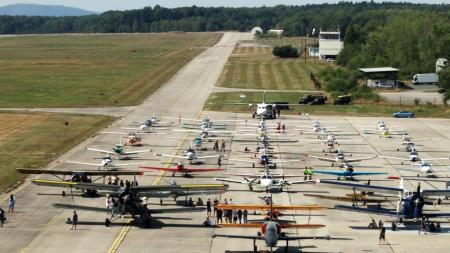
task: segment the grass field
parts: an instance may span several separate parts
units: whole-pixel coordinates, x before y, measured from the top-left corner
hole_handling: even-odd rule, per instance
[[[189,61],[207,47],[213,45],[220,37],[221,33],[162,33],[160,34],[113,34],[91,35],[41,35],[6,37],[0,37],[0,107],[74,107],[134,105],[158,88]]]
[[[314,65],[312,59],[307,59],[306,64],[302,58],[292,59],[281,59],[272,55],[272,47],[263,47],[236,47],[224,68],[218,81],[217,86],[223,87],[242,88],[265,89],[280,89],[303,90],[315,90],[314,84],[310,79],[310,73],[316,73],[327,66],[326,63],[317,61]]]
[[[0,112],[0,148],[0,191],[22,179],[24,177],[14,170],[18,167],[40,167],[45,165],[88,137],[93,134],[99,129],[104,127],[112,121],[113,117],[103,116],[64,114],[42,113],[18,113]],[[69,122],[69,126],[65,126],[65,121]]]
[[[450,118],[450,109],[442,106],[433,106],[423,105],[419,106],[411,105],[394,105],[383,103],[374,103],[370,101],[362,101],[359,104],[357,100],[354,104],[348,105],[334,105],[330,104],[313,106],[307,105],[303,106],[292,106],[291,110],[282,112],[288,114],[308,113],[314,115],[333,115],[356,116],[392,116],[392,113],[402,110],[409,110],[415,113],[415,117],[429,117]],[[232,105],[226,103],[257,103],[262,101],[262,93],[258,92],[229,92],[224,93],[212,93],[209,98],[205,106],[205,110],[214,111],[239,112],[250,112],[248,105]],[[285,101],[292,103],[298,103],[299,99],[304,94],[298,93],[291,93],[271,92],[266,94],[266,102]],[[241,98],[240,95],[245,95],[245,98]]]

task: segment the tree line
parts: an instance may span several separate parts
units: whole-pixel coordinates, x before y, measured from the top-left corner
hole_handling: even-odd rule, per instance
[[[444,4],[379,3],[369,2],[352,3],[347,1],[336,4],[318,4],[299,6],[284,6],[249,8],[204,7],[183,7],[170,9],[158,6],[126,11],[109,11],[101,14],[77,17],[38,17],[16,16],[0,16],[0,34],[55,33],[104,33],[181,31],[194,32],[231,30],[246,31],[258,26],[265,31],[269,29],[284,29],[284,36],[311,36],[313,28],[329,30],[340,29],[345,47],[337,59],[338,64],[352,68],[384,66],[390,66],[400,68],[400,78],[408,79],[415,73],[433,72],[436,59],[441,57],[450,58],[450,5]]]

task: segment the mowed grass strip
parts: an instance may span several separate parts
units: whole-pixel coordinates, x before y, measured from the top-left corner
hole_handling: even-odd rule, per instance
[[[113,121],[113,117],[106,116],[67,114],[43,113],[18,113],[0,112],[0,122],[9,119],[15,118],[16,128],[5,131],[8,126],[2,124],[0,127],[1,132],[0,139],[0,191],[24,178],[24,176],[16,172],[15,168],[20,167],[27,167],[38,168],[44,166],[64,153],[74,146],[93,134]],[[66,121],[69,125],[65,126]]]
[[[392,113],[403,110],[408,110],[414,112],[416,117],[425,117],[450,118],[450,108],[442,106],[424,105],[417,106],[413,105],[399,105],[382,103],[372,103],[369,101],[361,101],[361,103],[356,102],[350,105],[332,105],[332,99],[329,99],[328,104],[311,106],[312,105],[291,106],[290,110],[282,112],[285,114],[291,114],[308,113],[314,115],[332,115],[355,116],[383,116],[392,117]],[[217,92],[210,95],[204,109],[208,111],[239,112],[243,113],[250,111],[248,105],[262,102],[262,92]],[[266,92],[266,102],[272,102],[283,101],[296,104],[305,93],[295,92]],[[233,105],[233,103],[245,103],[242,105]]]
[[[272,56],[272,47],[238,47],[233,52],[226,65],[216,85],[220,87],[239,88],[266,89],[285,90],[283,89],[296,90],[315,90],[314,85],[310,78],[310,72],[316,74],[321,70],[326,67],[326,64],[317,60],[314,64],[312,59],[308,59],[304,64],[304,59],[300,58],[294,59],[283,59]],[[236,68],[239,74],[230,74],[230,72],[236,72]]]
[[[100,34],[78,35],[39,35],[8,37],[0,37],[0,107],[79,107],[136,105],[158,88],[193,58],[208,47],[214,44],[221,37],[221,33],[162,33],[160,34]]]

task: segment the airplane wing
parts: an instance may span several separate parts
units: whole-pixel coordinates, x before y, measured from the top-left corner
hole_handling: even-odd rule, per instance
[[[243,239],[255,239],[261,240],[265,239],[261,236],[255,235],[235,235],[219,234],[213,234],[212,236],[213,238],[218,237],[232,238]]]
[[[98,152],[104,153],[112,155],[115,155],[115,152],[104,150],[92,148],[87,148],[87,150]]]
[[[325,227],[325,225],[319,224],[296,224],[282,223],[279,225],[283,228],[287,228],[304,229],[316,229],[320,228]],[[228,223],[218,224],[218,226],[223,227],[235,227],[254,228],[259,228],[261,227],[263,223],[261,222],[249,222],[251,223],[243,224],[238,224]]]
[[[297,159],[293,160],[275,160],[269,161],[272,163],[285,163],[298,162],[305,161],[302,159]]]
[[[394,159],[408,161],[412,160],[409,158],[403,158],[388,156],[378,156],[382,158]]]
[[[77,170],[73,171],[61,170],[53,170],[33,169],[17,168],[16,170],[23,174],[38,174],[59,175],[75,175],[80,174],[94,176],[98,176],[119,175],[142,175],[143,173],[142,171],[128,170],[129,171],[124,170],[116,171],[118,170],[113,170],[109,171],[105,170]]]
[[[125,152],[122,154],[126,155],[130,155],[142,153],[148,152],[152,152],[151,151],[150,149],[146,150],[140,150],[128,152]]]
[[[271,205],[262,205],[242,204],[221,204],[217,205],[218,208],[227,210],[228,209],[242,209],[257,210],[255,209],[262,210],[269,210],[271,209]],[[272,208],[278,210],[318,210],[325,209],[328,207],[317,205],[272,205]]]
[[[344,159],[348,162],[356,162],[361,161],[374,159],[378,157],[379,156],[370,156],[372,157],[368,157],[354,158],[349,158],[351,159],[346,158]]]
[[[161,167],[145,166],[141,166],[143,165],[139,166],[139,168],[147,169],[152,170],[167,171],[172,171],[170,172],[177,171],[178,171],[177,168],[171,167],[173,168]]]
[[[41,186],[58,187],[69,188],[73,188],[89,190],[99,190],[112,191],[116,191],[120,189],[120,186],[116,185],[112,185],[97,183],[88,183],[78,182],[60,181],[50,180],[35,179],[31,180],[32,183]]]
[[[50,204],[55,208],[67,209],[76,210],[81,210],[86,211],[97,212],[110,213],[111,211],[111,209],[99,207],[87,206],[70,204],[54,203]]]
[[[310,180],[299,180],[297,181],[287,181],[286,183],[290,185],[297,184],[304,184],[313,183],[316,181]]]
[[[308,157],[315,158],[319,160],[331,162],[335,162],[337,160],[333,158],[331,158],[323,157],[311,155],[308,155]]]
[[[182,185],[170,185],[140,186],[133,188],[137,193],[141,197],[148,196],[152,196],[158,192],[164,193],[164,191],[169,193],[169,195],[185,196],[191,194],[201,194],[211,192],[222,192],[228,189],[229,185],[223,184],[186,184]]]
[[[185,159],[188,157],[182,156],[173,155],[163,154],[153,154],[156,156],[166,157],[170,157],[177,158]]]
[[[192,168],[186,167],[183,169],[189,172],[207,172],[218,171],[222,171],[225,169],[219,168]]]
[[[450,160],[450,158],[448,157],[444,157],[446,158],[428,158],[420,159],[426,161],[441,160]]]
[[[402,193],[405,191],[401,188],[391,187],[378,186],[362,184],[349,183],[345,182],[338,182],[330,180],[317,180],[317,183],[322,184],[324,184],[332,187],[350,190],[360,191],[373,192],[379,192],[383,193],[396,194]]]
[[[178,132],[185,132],[192,133],[190,132],[195,133],[200,133],[204,132],[202,130],[190,129],[174,129],[171,131]]]
[[[183,169],[189,172],[200,172],[217,171],[221,171],[225,169],[217,168],[188,168],[186,167]],[[143,166],[138,166],[141,168],[155,170],[172,171],[178,171],[178,169],[174,167],[170,168],[165,167],[161,167]]]
[[[248,163],[257,163],[257,161],[250,160],[246,160],[234,159],[226,159],[229,161],[234,161]]]
[[[85,162],[81,162],[68,160],[67,163],[76,164],[85,165],[92,166],[96,166],[98,167],[103,165],[101,164],[91,163]]]
[[[350,172],[338,170],[315,170],[312,172],[320,174],[324,174],[340,176],[353,176],[370,175],[375,175],[388,174],[384,172]]]
[[[226,182],[230,182],[235,183],[246,184],[250,182],[235,179],[223,178],[214,178],[214,180],[219,181]]]
[[[396,211],[384,210],[386,209],[369,208],[355,207],[343,205],[335,205],[334,208],[337,209],[347,211],[352,211],[356,212],[369,213],[381,215],[392,216],[396,216],[398,215]]]
[[[450,195],[450,190],[424,190],[423,189],[422,194],[424,197],[437,196],[444,196],[449,197]]]
[[[208,156],[200,156],[195,159],[201,159],[216,158],[223,156],[221,155],[212,155]]]

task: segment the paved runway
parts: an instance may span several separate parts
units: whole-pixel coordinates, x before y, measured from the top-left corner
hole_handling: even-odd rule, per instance
[[[127,218],[118,221],[110,227],[103,226],[106,214],[79,212],[80,225],[78,231],[72,231],[65,222],[72,212],[53,209],[50,202],[72,203],[72,197],[61,197],[59,189],[53,189],[26,184],[17,191],[17,213],[9,216],[7,225],[0,229],[0,243],[2,252],[161,252],[252,252],[252,242],[248,240],[218,238],[212,239],[212,233],[255,234],[259,231],[253,228],[206,228],[201,226],[207,213],[184,213],[173,215],[155,215],[156,220],[151,229],[145,229],[130,225]],[[314,230],[290,230],[288,235],[329,235],[335,239],[328,241],[316,240],[291,242],[289,252],[389,252],[420,252],[424,251],[443,252],[448,250],[449,219],[441,219],[444,233],[429,235],[418,235],[417,225],[408,225],[395,232],[387,231],[387,245],[378,245],[378,231],[365,229],[373,216],[377,221],[382,219],[389,228],[392,218],[340,211],[332,208],[338,202],[303,196],[307,193],[335,195],[343,195],[348,192],[316,185],[299,185],[289,188],[290,192],[276,192],[272,195],[276,204],[319,204],[327,206],[331,209],[309,213],[299,211],[287,214],[283,219],[304,223],[308,222],[326,224],[325,228]],[[207,116],[213,119],[238,120],[229,124],[230,131],[240,129],[243,121],[254,122],[248,114],[202,112],[202,108],[236,42],[241,39],[248,39],[250,34],[226,33],[220,42],[197,57],[145,102],[126,117],[113,124],[107,130],[117,130],[133,121],[140,120],[153,114],[178,117],[197,118]],[[401,147],[401,139],[381,139],[377,136],[363,135],[361,129],[375,127],[378,117],[334,117],[321,116],[317,118],[327,127],[336,127],[345,133],[362,134],[352,137],[365,145],[341,145],[341,149],[353,157],[368,156],[374,154],[408,157],[406,152],[396,150]],[[403,129],[418,139],[420,156],[426,157],[449,157],[450,119],[385,119],[391,128]],[[283,116],[279,119],[287,123],[287,134],[296,134],[282,138],[302,139],[299,143],[274,144],[276,150],[291,153],[279,155],[277,159],[305,159],[305,163],[289,163],[277,167],[276,172],[287,174],[302,174],[303,166],[324,167],[330,164],[305,157],[306,152],[322,156],[323,145],[312,142],[318,137],[292,131],[299,125],[311,125],[316,117],[308,118],[304,116]],[[87,140],[63,156],[48,167],[74,169],[80,167],[62,162],[66,160],[92,161],[98,154],[85,150],[86,147],[107,148],[120,140],[118,135],[101,134]],[[191,144],[183,139],[170,139],[163,135],[145,137],[144,142],[154,151],[141,157],[149,164],[160,165],[170,160],[152,156],[156,153],[179,153]],[[409,165],[401,165],[396,161],[378,158],[357,164],[356,170],[386,171],[391,175],[416,174],[399,170],[397,168],[414,168]],[[262,192],[249,192],[247,186],[232,184],[229,192],[208,198],[231,199],[237,204],[258,204]],[[160,179],[160,184],[166,184],[174,180],[178,183],[214,183],[213,177],[220,177],[219,173],[196,174],[193,178],[171,177],[170,173]],[[255,143],[228,142],[226,154],[233,158],[250,159],[249,155],[242,152],[245,147],[254,149]],[[227,173],[249,173],[259,171],[244,163],[230,161],[225,167]],[[76,204],[104,207],[105,199],[75,198]],[[151,185],[158,177],[158,173],[149,172],[139,179],[140,185]],[[398,187],[398,182],[385,181],[385,176],[372,177],[371,183]],[[446,205],[436,206],[427,206],[426,210],[450,211]],[[436,183],[424,183],[422,187],[431,188],[438,187],[442,189],[443,185]],[[202,167],[216,167],[216,159],[208,160]],[[404,185],[412,191],[418,182],[410,181]],[[164,201],[168,208],[176,204],[171,198]],[[396,200],[391,200],[384,206],[395,208]],[[158,208],[158,199],[150,199],[153,208]],[[447,169],[450,161],[436,161],[435,165],[444,164]],[[258,249],[267,249],[262,242],[257,242]],[[216,153],[210,150],[200,153],[207,155]],[[187,135],[177,132],[176,136],[183,138]],[[212,148],[212,143],[206,143],[208,148]],[[317,176],[321,178],[335,178],[328,176]],[[250,219],[260,218],[251,214]],[[364,176],[360,182],[367,182]],[[1,198],[3,207],[6,201]],[[135,150],[144,148],[129,148]],[[278,251],[283,252],[281,246]]]

